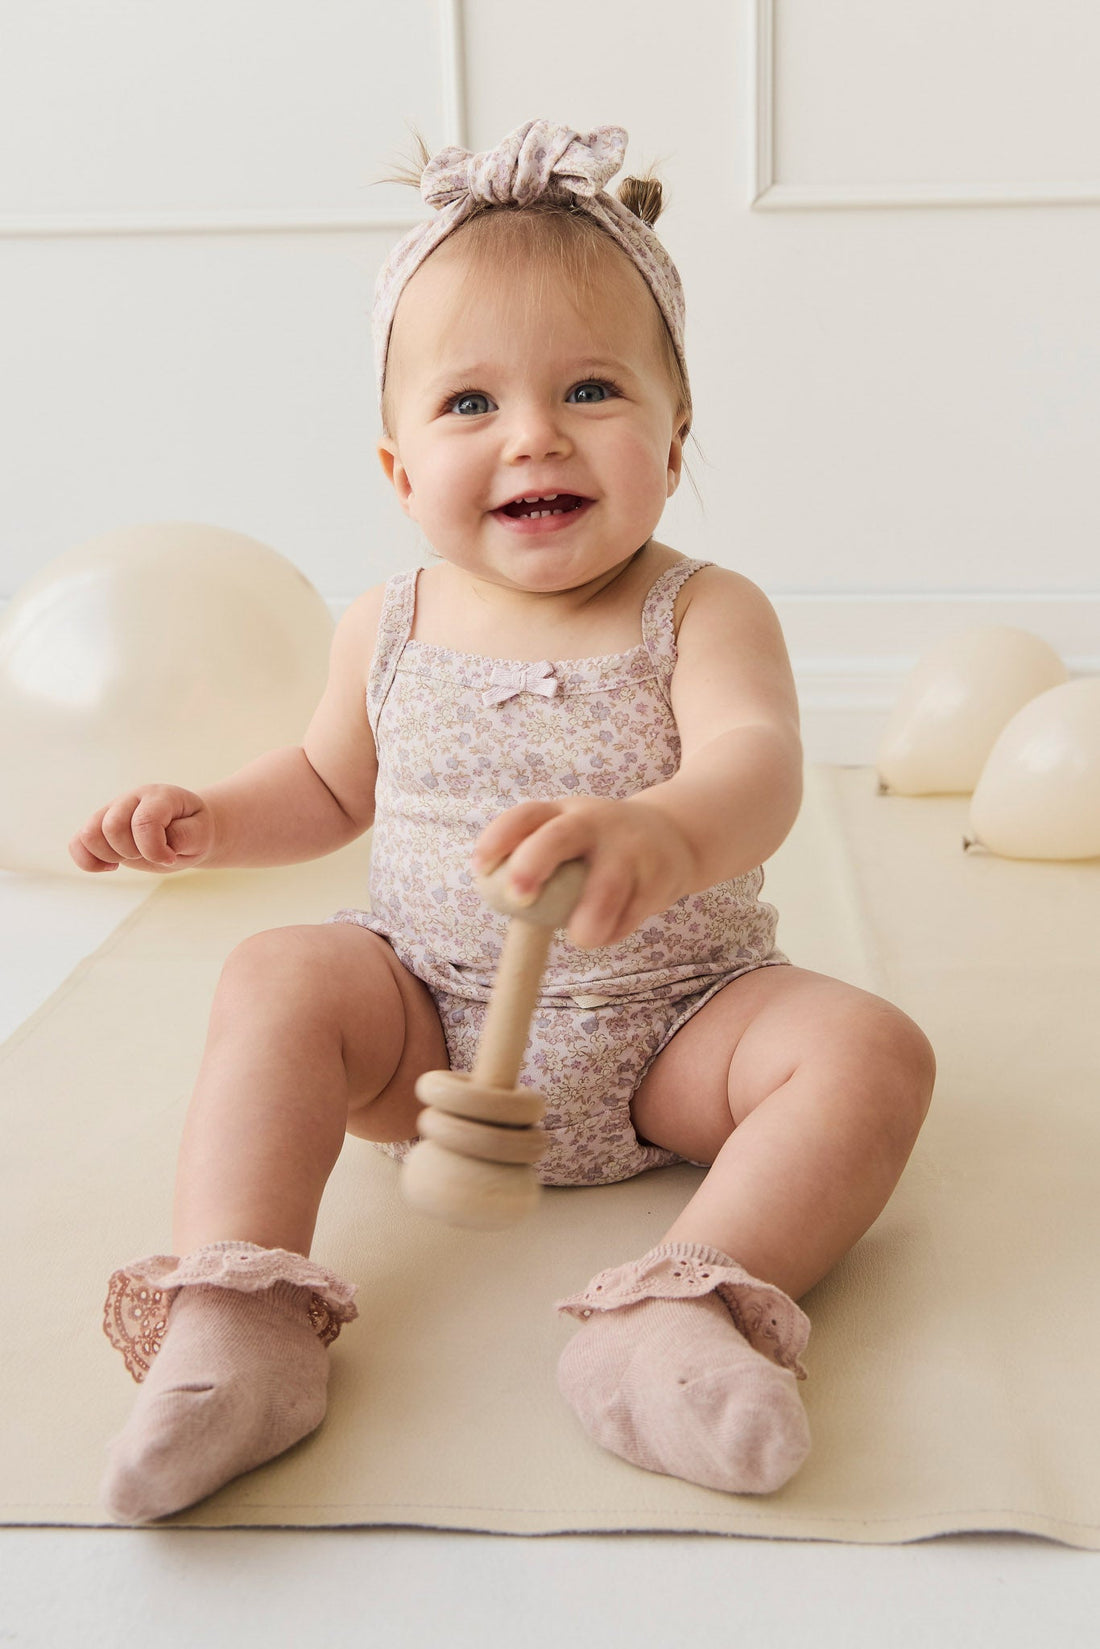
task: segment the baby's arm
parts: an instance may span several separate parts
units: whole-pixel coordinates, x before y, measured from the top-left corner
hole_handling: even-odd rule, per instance
[[[185,868],[257,867],[289,864],[324,856],[358,837],[372,823],[377,759],[365,706],[365,682],[375,639],[382,591],[380,587],[359,598],[341,618],[333,639],[327,685],[301,745],[272,750],[198,794],[168,785],[145,785],[120,797],[95,813],[70,844],[70,854],[82,870],[113,870],[121,860],[136,868],[164,872]]]
[[[671,700],[681,740],[681,766],[673,778],[630,799],[638,806],[654,809],[681,831],[693,851],[692,892],[754,869],[777,850],[796,820],[802,793],[802,753],[796,688],[779,622],[764,593],[745,577],[723,569],[709,567],[695,576],[700,581],[683,615],[678,635],[678,658],[671,685]]]
[[[497,818],[479,840],[474,865],[483,871],[511,854],[513,886],[532,894],[563,859],[582,856],[590,863],[587,884],[567,931],[576,944],[598,947],[623,938],[646,918],[691,893],[748,872],[775,852],[793,825],[801,800],[802,762],[796,690],[778,619],[762,591],[739,574],[713,567],[700,570],[685,587],[678,634],[678,660],[671,684],[672,704],[681,740],[681,765],[673,778],[619,802],[586,796],[522,804]]]
[[[215,845],[205,867],[283,865],[322,857],[361,835],[373,821],[377,757],[365,706],[365,684],[376,633],[381,589],[369,591],[350,606],[338,624],[332,644],[327,685],[301,744],[270,752],[203,792],[215,822]]]

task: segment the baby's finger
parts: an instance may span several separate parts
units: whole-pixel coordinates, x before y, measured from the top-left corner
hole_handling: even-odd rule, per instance
[[[83,833],[79,833],[67,844],[70,856],[79,869],[94,873],[117,870],[118,866],[117,859],[112,855],[108,861],[97,855],[84,843]],[[104,843],[101,851],[109,853]]]
[[[168,849],[175,855],[177,860],[189,860],[206,852],[209,841],[209,826],[204,826],[201,821],[193,816],[183,816],[173,820],[167,829],[166,836]]]
[[[624,923],[633,900],[635,886],[633,874],[621,861],[597,854],[591,864],[583,895],[575,909],[566,930],[569,941],[581,948],[597,948],[611,943],[633,930]]]
[[[597,839],[594,824],[579,813],[557,811],[529,834],[512,852],[509,859],[509,886],[516,899],[522,902],[532,902],[553,873],[561,864],[574,859],[587,859],[596,851]]]
[[[518,804],[499,815],[485,828],[474,847],[471,861],[478,874],[488,875],[513,854],[520,844],[558,812],[558,803],[532,801]]]
[[[112,803],[104,812],[99,828],[103,843],[108,850],[107,856],[123,861],[137,859],[142,856],[132,834],[131,823],[136,797],[127,797]],[[90,844],[94,852],[98,850],[94,838]]]
[[[112,836],[124,846],[126,853],[133,853],[134,849],[128,834],[128,815],[137,798],[122,798],[97,812],[80,830],[69,848],[82,868],[92,868],[74,850],[78,844],[95,862],[95,867],[116,868],[125,855],[121,847],[116,847],[107,834],[108,819],[113,818],[109,828]]]
[[[176,811],[169,800],[145,797],[133,814],[130,825],[133,840],[141,857],[153,865],[169,866],[175,863],[177,855],[168,844],[167,829]]]

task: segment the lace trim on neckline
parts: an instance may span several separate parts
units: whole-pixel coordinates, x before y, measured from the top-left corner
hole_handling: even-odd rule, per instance
[[[422,654],[439,655],[441,659],[461,661],[467,667],[482,667],[490,669],[502,667],[524,670],[544,659],[523,659],[475,654],[422,641],[410,637],[404,645]],[[578,673],[631,663],[640,656],[648,664],[652,663],[644,640],[624,652],[575,658],[545,658],[559,674]]]

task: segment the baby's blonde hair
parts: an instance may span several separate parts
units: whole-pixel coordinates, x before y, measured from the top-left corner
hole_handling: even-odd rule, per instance
[[[591,214],[567,201],[539,199],[527,205],[478,203],[444,245],[460,240],[464,250],[471,253],[479,268],[488,267],[500,281],[534,261],[556,270],[577,292],[589,297],[597,286],[597,262],[610,246],[627,268],[634,266]],[[659,324],[655,336],[676,406],[677,431],[685,440],[691,428],[692,406],[689,382],[664,317],[651,295],[652,310]],[[650,227],[655,223],[664,205],[663,185],[651,172],[640,178],[625,178],[616,193],[621,203]],[[380,181],[396,182],[418,188],[431,156],[422,136],[416,132],[417,156]],[[393,422],[388,373],[382,389],[383,432],[392,438]]]

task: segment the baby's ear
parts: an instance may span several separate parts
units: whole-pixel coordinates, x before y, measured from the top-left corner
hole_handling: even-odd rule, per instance
[[[670,445],[667,464],[667,496],[671,497],[678,487],[681,476],[683,460],[683,439],[681,434],[677,433]]]
[[[383,437],[378,446],[378,454],[384,473],[393,486],[400,505],[407,513],[411,513],[409,504],[412,494],[412,487],[407,472],[401,463],[396,445],[390,437]]]

